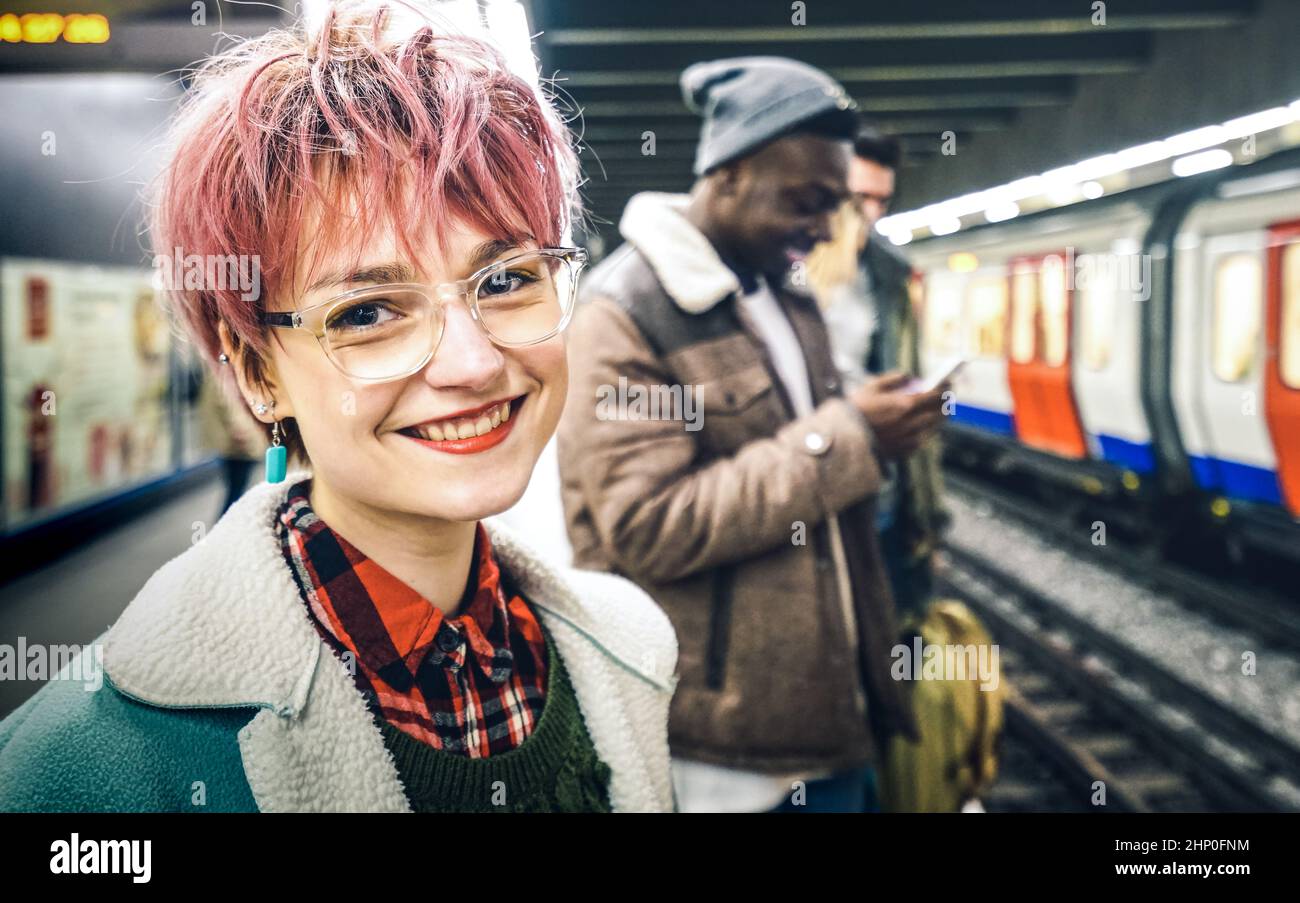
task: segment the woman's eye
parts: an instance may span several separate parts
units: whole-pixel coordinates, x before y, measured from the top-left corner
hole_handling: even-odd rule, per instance
[[[371,328],[382,325],[396,318],[395,312],[382,301],[373,301],[354,305],[332,318],[329,325],[331,329],[359,330]]]
[[[533,274],[522,270],[504,270],[493,274],[487,278],[480,288],[480,293],[490,295],[501,295],[516,291],[528,283],[535,282],[537,277]]]

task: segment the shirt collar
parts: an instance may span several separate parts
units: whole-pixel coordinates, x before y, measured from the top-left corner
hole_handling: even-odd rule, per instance
[[[298,545],[312,566],[307,571],[310,591],[324,592],[343,636],[336,633],[332,622],[323,625],[357,655],[358,659],[396,688],[410,683],[424,659],[458,672],[471,657],[496,684],[506,681],[512,672],[513,657],[509,647],[509,605],[487,531],[480,521],[476,526],[474,551],[469,575],[456,617],[448,617],[429,601],[332,530],[311,509],[309,500],[310,480],[303,480],[291,488],[280,517],[286,529],[297,533]],[[344,561],[352,579],[339,579],[339,560]],[[340,549],[342,556],[328,554],[327,549]]]

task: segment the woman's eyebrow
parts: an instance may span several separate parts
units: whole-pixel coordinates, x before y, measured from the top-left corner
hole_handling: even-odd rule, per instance
[[[362,267],[354,271],[328,273],[311,284],[306,291],[307,294],[325,287],[355,283],[368,284],[407,283],[416,281],[414,269],[406,264],[398,262],[389,262]]]
[[[418,281],[414,269],[407,264],[400,262],[387,262],[362,267],[352,271],[337,271],[326,274],[312,283],[307,289],[305,295],[330,286],[352,284],[370,284],[411,283]],[[484,242],[476,248],[469,258],[468,271],[472,272],[494,261],[509,252],[522,251],[526,239],[493,239]]]
[[[477,247],[469,259],[468,269],[472,272],[494,261],[509,252],[522,252],[524,248],[524,243],[528,239],[493,239],[484,242]]]

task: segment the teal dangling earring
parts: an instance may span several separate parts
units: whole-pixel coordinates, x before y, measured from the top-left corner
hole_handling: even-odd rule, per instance
[[[287,468],[287,448],[281,444],[281,422],[277,420],[273,422],[272,439],[273,445],[267,448],[265,457],[266,481],[270,483],[279,483],[285,479]],[[274,407],[274,401],[271,406],[272,411]]]

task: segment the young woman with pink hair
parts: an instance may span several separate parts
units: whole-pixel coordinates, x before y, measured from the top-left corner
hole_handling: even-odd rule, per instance
[[[428,25],[397,33],[385,7],[348,3],[335,5],[314,34],[276,30],[204,62],[171,129],[170,157],[157,185],[150,233],[157,253],[170,259],[254,262],[260,289],[187,276],[166,292],[186,330],[232,397],[248,407],[268,431],[267,482],[243,496],[201,541],[159,570],[92,650],[102,650],[103,686],[95,692],[55,679],[0,725],[0,809],[295,811],[588,811],[672,809],[665,726],[677,655],[673,628],[647,595],[618,577],[567,569],[532,552],[528,539],[486,519],[518,501],[560,415],[568,383],[564,339],[584,254],[565,245],[578,170],[567,132],[550,105],[487,44]]]

